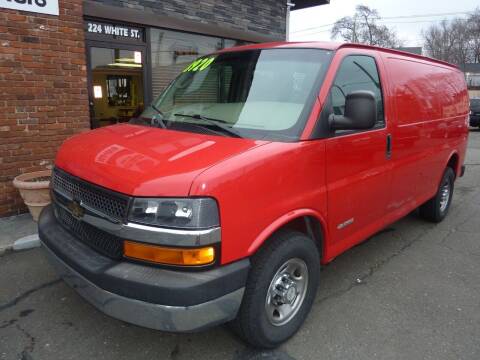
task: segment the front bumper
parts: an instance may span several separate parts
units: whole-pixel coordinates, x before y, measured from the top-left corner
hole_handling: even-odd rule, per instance
[[[123,261],[116,261],[100,254],[78,240],[58,223],[50,206],[42,212],[39,222],[39,233],[42,244],[60,276],[82,296],[101,311],[115,318],[144,327],[173,332],[190,332],[200,330],[232,320],[236,315],[240,306],[250,265],[248,259],[209,270],[194,272],[176,271]]]

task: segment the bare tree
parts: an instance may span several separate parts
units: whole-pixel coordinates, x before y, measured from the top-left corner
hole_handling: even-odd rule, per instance
[[[453,62],[460,65],[464,65],[471,60],[471,50],[470,35],[468,29],[468,24],[462,19],[454,19],[451,23],[452,36],[455,40],[454,43]]]
[[[480,63],[480,8],[478,8],[469,16],[467,25],[468,27],[468,32],[470,37],[472,57],[473,57],[473,62]]]
[[[359,18],[362,25],[361,28],[361,37],[367,40],[368,44],[375,45],[376,41],[376,36],[379,30],[375,23],[380,18],[377,10],[370,8],[364,5],[357,5],[355,17]]]
[[[424,40],[424,48],[427,53],[432,57],[446,61],[453,62],[453,58],[454,46],[455,38],[454,38],[450,28],[450,25],[447,20],[443,20],[437,25],[432,25],[427,29],[422,32]]]
[[[334,39],[339,37],[348,42],[357,43],[361,43],[386,47],[396,47],[401,46],[401,42],[397,37],[394,31],[383,25],[378,25],[377,22],[380,18],[378,11],[376,9],[372,9],[364,5],[357,5],[355,14],[352,16],[344,17],[336,21],[331,31],[331,38]]]
[[[429,55],[435,58],[460,65],[464,65],[470,62],[480,62],[480,8],[478,8],[466,18],[455,18],[449,21],[444,20],[437,24],[432,25],[422,32],[424,40],[424,48]]]
[[[344,40],[349,42],[358,43],[358,25],[355,18],[348,17],[344,17],[336,21],[331,31],[331,35],[332,39],[340,36]]]

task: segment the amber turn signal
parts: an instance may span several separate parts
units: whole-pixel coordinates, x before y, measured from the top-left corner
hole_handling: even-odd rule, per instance
[[[213,263],[215,259],[215,249],[212,247],[197,248],[193,249],[183,248],[170,248],[129,241],[124,241],[124,256],[129,258],[152,262],[160,264],[186,266],[205,265]]]

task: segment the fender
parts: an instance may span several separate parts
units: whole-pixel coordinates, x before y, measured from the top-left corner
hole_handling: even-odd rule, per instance
[[[298,218],[305,216],[309,216],[313,217],[319,221],[321,226],[321,230],[323,235],[322,248],[322,257],[325,257],[326,253],[326,245],[328,237],[328,230],[327,224],[323,216],[319,212],[312,209],[296,209],[298,210],[293,210],[285,214],[278,218],[274,221],[268,226],[257,236],[248,249],[248,256],[253,255],[272,234],[286,224]]]

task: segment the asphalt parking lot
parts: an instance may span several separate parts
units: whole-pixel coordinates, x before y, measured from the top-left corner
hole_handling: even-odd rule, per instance
[[[117,359],[227,359],[240,360],[265,359],[269,360],[308,359],[480,359],[480,131],[472,130],[470,135],[466,175],[457,182],[453,204],[447,219],[439,225],[428,224],[412,214],[336,259],[322,271],[320,290],[310,316],[298,334],[277,350],[270,352],[259,352],[248,348],[224,327],[218,327],[207,332],[184,335],[168,334],[141,328],[112,319],[100,313],[59,280],[40,249],[6,254],[0,257],[0,359]]]

